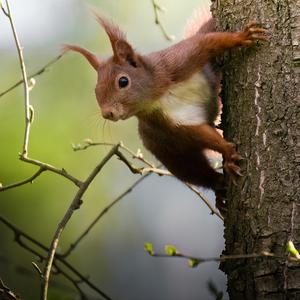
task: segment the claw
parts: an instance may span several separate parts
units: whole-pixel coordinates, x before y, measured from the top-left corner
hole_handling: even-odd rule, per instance
[[[228,143],[226,149],[226,150],[223,155],[224,160],[223,165],[223,167],[226,172],[230,177],[231,181],[232,179],[233,184],[237,185],[237,181],[236,181],[238,177],[242,177],[244,175],[242,175],[240,167],[236,164],[236,162],[241,160],[244,158],[235,150],[236,146],[232,143]]]
[[[251,39],[256,40],[263,40],[267,41],[270,39],[266,36],[257,34],[253,33],[255,34],[251,34]]]
[[[240,172],[242,171],[237,171],[236,173],[239,177],[243,177],[244,175]]]
[[[268,33],[268,30],[266,29],[260,28],[254,27],[256,28],[251,27],[250,29],[249,27],[249,31],[253,33]]]
[[[240,161],[245,159],[240,155],[241,154],[236,153],[231,156],[232,160],[236,161]]]
[[[241,172],[241,171],[240,167],[235,164],[233,160],[232,161],[224,163],[224,167],[225,171],[229,174],[231,180],[234,185],[237,185],[237,177],[241,177],[244,175]]]
[[[248,30],[254,26],[258,26],[256,25],[260,24],[256,21],[252,21],[246,25],[245,30],[245,31]]]
[[[241,171],[240,167],[233,163],[229,163],[229,166],[228,167],[230,171],[233,175],[243,176],[241,172]]]
[[[257,22],[252,22],[245,26],[245,27],[242,33],[243,37],[243,39],[242,44],[246,46],[250,46],[256,41],[260,40],[264,41],[268,41],[269,39],[267,35],[269,32],[269,31],[263,28],[258,27],[257,28],[258,24]]]

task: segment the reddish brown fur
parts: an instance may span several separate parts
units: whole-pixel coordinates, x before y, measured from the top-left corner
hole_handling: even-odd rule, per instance
[[[97,71],[100,66],[100,62],[98,58],[92,53],[88,51],[88,50],[78,46],[74,45],[65,45],[63,48],[63,52],[66,52],[71,50],[79,53],[83,55],[89,62],[96,71]]]
[[[236,152],[232,144],[227,142],[214,128],[213,123],[216,117],[219,83],[209,64],[212,59],[226,50],[243,45],[249,45],[258,40],[265,40],[265,30],[250,24],[242,32],[211,32],[214,26],[213,20],[208,21],[200,28],[196,34],[166,49],[143,56],[137,53],[126,40],[124,35],[118,27],[100,17],[96,17],[109,36],[114,55],[106,61],[99,61],[94,55],[76,46],[67,46],[67,49],[74,50],[84,55],[93,66],[97,66],[98,78],[96,89],[96,96],[102,112],[103,117],[116,121],[135,115],[139,121],[139,132],[146,147],[178,178],[185,181],[217,190],[222,182],[222,175],[212,168],[204,154],[204,149],[213,149],[223,154],[225,170],[233,175],[240,175],[240,168],[234,163],[241,158]],[[210,103],[206,109],[206,122],[195,126],[174,124],[163,112],[153,106],[170,88],[189,79],[198,72],[203,72],[207,79],[210,90]],[[128,86],[120,88],[119,80],[123,75],[128,79]]]
[[[197,127],[193,129],[189,126],[184,126],[178,127],[173,125],[160,114],[157,113],[146,117],[139,117],[139,131],[144,143],[145,147],[155,154],[158,159],[163,162],[170,172],[183,181],[198,185],[215,189],[222,183],[222,175],[214,170],[210,165],[206,157],[203,152],[204,148],[210,148],[202,144],[203,139],[202,136],[196,133]]]

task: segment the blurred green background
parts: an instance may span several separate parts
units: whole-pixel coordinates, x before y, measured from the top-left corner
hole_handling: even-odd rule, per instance
[[[152,175],[111,210],[96,226],[70,257],[70,261],[85,275],[89,275],[91,280],[114,299],[133,300],[189,300],[214,299],[207,287],[207,281],[212,280],[225,295],[226,279],[216,263],[201,264],[197,269],[190,269],[185,260],[152,258],[143,249],[144,242],[151,242],[157,250],[162,252],[165,244],[173,244],[184,253],[203,257],[219,255],[223,248],[223,226],[221,221],[210,214],[206,206],[180,182],[175,179]],[[147,159],[156,160],[143,148],[137,132],[136,119],[104,125],[94,95],[96,74],[81,56],[69,53],[42,75],[36,78],[36,85],[30,94],[35,116],[31,131],[29,150],[30,157],[61,167],[80,179],[84,179],[110,148],[98,147],[78,152],[72,150],[71,144],[90,138],[96,141],[116,142],[121,140],[132,149],[141,148]],[[154,14],[150,0],[113,1],[45,0],[18,0],[10,4],[24,52],[28,75],[58,55],[62,44],[67,43],[79,44],[102,56],[111,55],[108,39],[91,14],[93,9],[111,17],[126,32],[129,40],[137,50],[143,53],[160,49],[169,45],[154,22]],[[55,229],[77,190],[68,180],[47,171],[31,184],[0,193],[0,213],[38,240],[49,245]],[[0,182],[4,185],[30,177],[38,168],[18,161],[18,155],[22,146],[24,130],[24,115],[23,90],[21,86],[0,99]],[[140,176],[131,174],[123,164],[114,158],[104,169],[84,196],[84,203],[80,210],[76,211],[60,240],[59,252],[63,252],[76,238],[102,209]],[[9,287],[21,294],[22,299],[39,299],[39,277],[30,264],[37,258],[13,242],[13,233],[0,223],[0,276]],[[4,15],[0,13],[0,93],[21,78],[17,55],[8,21]],[[197,7],[207,5],[207,1],[195,0],[178,1],[170,0],[158,0],[167,9],[161,18],[169,32],[175,35],[177,41],[181,38],[185,22]],[[53,276],[49,299],[79,299],[75,290],[68,282],[59,276]],[[214,204],[213,195],[209,190],[204,192]],[[87,288],[86,292],[92,300],[94,293]]]

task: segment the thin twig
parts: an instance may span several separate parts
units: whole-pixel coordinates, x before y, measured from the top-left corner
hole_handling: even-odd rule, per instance
[[[135,173],[144,174],[149,173],[153,173],[157,174],[161,176],[163,175],[170,176],[174,176],[169,171],[161,169],[155,168],[147,168],[149,167],[142,168],[138,168],[134,166],[131,162],[127,160],[125,156],[119,151],[117,151],[116,155],[118,156],[120,160],[126,164],[132,173],[137,174]],[[216,215],[217,216],[223,221],[224,219],[218,211],[211,205],[206,197],[197,189],[190,184],[188,183],[183,183],[190,189],[199,196],[211,211],[211,213]]]
[[[45,163],[26,157],[20,157],[21,160],[28,163],[39,166],[39,170],[30,177],[29,178],[22,181],[11,184],[10,184],[3,186],[0,185],[0,192],[6,191],[6,190],[24,185],[30,183],[32,183],[34,179],[38,178],[43,172],[49,171],[55,173],[64,177],[75,184],[76,186],[80,187],[82,183],[82,181],[76,178],[67,172],[64,168],[60,169],[53,166],[49,164]]]
[[[1,1],[0,3],[1,9],[5,16],[8,17],[9,17],[9,15],[2,5]]]
[[[151,0],[154,12],[155,18],[155,24],[158,25],[162,32],[164,36],[168,41],[172,41],[174,40],[174,36],[169,34],[166,29],[162,23],[160,19],[159,12],[164,10],[162,8],[162,7],[158,4],[156,0]]]
[[[60,169],[49,164],[27,157],[21,156],[20,159],[25,162],[38,166],[41,168],[43,168],[48,171],[50,171],[57,174],[62,176],[73,182],[76,186],[80,187],[82,185],[82,181],[81,181],[70,174],[64,168]]]
[[[0,277],[0,298],[4,300],[6,299],[15,300],[21,300],[21,298],[17,295],[8,287],[7,287],[1,279]]]
[[[22,238],[28,241],[40,249],[47,253],[50,249],[26,233],[6,219],[0,215],[0,221],[11,230],[14,234],[15,238],[15,242],[20,246],[26,250],[32,253],[42,261],[46,260],[46,256],[39,253],[36,249],[31,247],[22,241]],[[58,262],[60,263],[71,272],[79,279],[77,280],[73,279],[72,283],[77,283],[76,289],[80,289],[79,282],[84,283],[94,291],[98,293],[101,296],[103,292],[95,285],[85,276],[83,275],[60,255],[56,255],[54,262],[56,268],[62,275],[68,279],[70,279],[64,275],[67,274],[62,269],[57,263]]]
[[[19,41],[11,14],[8,0],[6,0],[7,10],[7,16],[10,22],[14,37],[16,46],[18,52],[22,74],[24,86],[25,114],[25,128],[24,141],[22,151],[20,158],[22,161],[36,165],[41,168],[30,178],[21,182],[5,187],[7,189],[13,186],[16,187],[27,183],[38,177],[44,170],[48,170],[63,176],[74,182],[79,188],[70,206],[59,224],[55,233],[49,250],[43,275],[42,283],[41,298],[43,300],[47,299],[48,288],[50,275],[56,251],[61,234],[72,215],[75,209],[79,208],[82,202],[81,198],[93,180],[107,162],[116,154],[122,162],[123,161],[132,172],[142,174],[152,172],[162,175],[169,175],[169,171],[162,170],[155,168],[140,156],[138,156],[131,152],[128,148],[124,147],[125,150],[133,155],[133,157],[138,158],[149,166],[148,168],[135,168],[119,150],[120,144],[114,146],[108,154],[99,164],[85,181],[81,182],[67,173],[64,169],[60,170],[52,166],[30,158],[28,158],[28,149],[30,129],[32,119],[33,109],[30,104],[29,93],[29,88],[23,54]],[[157,18],[157,22],[159,23],[157,11],[160,7],[153,1]],[[104,292],[99,293],[106,299],[110,299]],[[26,244],[22,246],[26,248]]]
[[[63,274],[63,270],[59,269],[55,261],[58,260],[63,264],[84,282],[96,291],[107,300],[112,299],[87,280],[71,265],[60,256],[55,256],[60,237],[65,227],[73,214],[75,210],[79,208],[82,202],[82,197],[94,179],[99,173],[104,166],[115,154],[121,161],[125,163],[132,173],[145,174],[155,173],[159,175],[171,175],[168,171],[155,168],[153,164],[144,159],[140,153],[134,153],[128,148],[121,144],[113,145],[110,151],[93,170],[84,182],[81,181],[71,175],[64,169],[59,169],[50,165],[28,157],[28,153],[30,129],[33,119],[33,109],[30,104],[28,79],[43,73],[48,66],[56,62],[61,56],[48,63],[47,65],[31,76],[27,76],[25,64],[22,50],[11,13],[8,0],[6,0],[7,11],[2,7],[3,11],[8,18],[12,29],[17,50],[23,79],[4,92],[0,94],[0,97],[4,95],[22,83],[24,84],[25,129],[23,146],[20,156],[20,160],[38,166],[39,170],[29,178],[20,182],[9,185],[1,188],[0,191],[23,185],[31,182],[39,176],[45,171],[50,171],[60,175],[68,179],[78,186],[79,188],[63,218],[57,227],[49,249],[25,234],[14,230],[15,235],[15,239],[20,246],[36,255],[42,260],[46,260],[42,278],[41,299],[46,300],[47,298],[49,282],[52,266],[54,265],[59,272]],[[148,167],[138,168],[131,163],[119,149],[121,149],[132,155],[133,158],[138,159]],[[29,241],[38,246],[49,253],[46,259],[45,257],[22,241],[21,237],[25,237]],[[158,18],[158,11],[160,8],[154,0],[153,3],[157,17],[157,22],[161,27],[167,37],[167,35]],[[102,213],[98,219],[92,226],[116,203],[122,198],[115,201]],[[0,220],[5,224],[12,229],[13,227],[7,222]]]
[[[224,220],[223,216],[219,213],[217,209],[216,209],[212,206],[207,198],[196,188],[192,185],[188,183],[186,183],[186,186],[200,197],[201,199],[207,206],[211,211],[211,213],[217,215],[223,222]]]
[[[10,189],[24,185],[28,183],[32,183],[34,179],[36,179],[41,173],[45,171],[46,170],[42,167],[40,167],[40,169],[33,175],[27,179],[13,184],[11,184],[4,186],[0,186],[0,192],[6,191],[6,190]]]
[[[41,300],[47,300],[49,281],[52,266],[54,258],[59,241],[61,235],[65,227],[76,209],[78,209],[82,203],[82,197],[94,179],[98,174],[104,166],[117,152],[120,145],[117,143],[101,161],[82,184],[77,192],[65,214],[62,219],[58,225],[51,243],[43,275],[41,294]],[[106,299],[111,299],[109,296],[102,292],[100,293]]]
[[[35,160],[31,159],[27,157],[22,157],[21,160],[38,166],[40,167],[39,170],[30,177],[29,178],[22,181],[7,185],[3,186],[0,186],[0,192],[2,192],[12,188],[18,187],[29,183],[32,183],[34,179],[38,178],[43,172],[49,171],[55,173],[64,177],[72,182],[77,186],[80,187],[82,183],[81,181],[68,173],[64,168],[60,169],[57,168],[51,165]]]
[[[24,86],[24,90],[25,112],[25,130],[23,146],[22,151],[22,156],[26,157],[28,152],[28,146],[30,129],[31,121],[31,112],[29,94],[29,89],[26,71],[26,67],[24,62],[23,51],[19,41],[18,35],[16,31],[16,29],[13,18],[12,19],[9,2],[10,1],[6,0],[7,13],[6,16],[8,17],[14,37],[15,43],[17,50],[22,73],[23,80]]]
[[[84,142],[84,144],[81,144],[73,145],[73,150],[76,151],[86,150],[87,149],[94,146],[112,146],[116,145],[114,143],[104,142],[94,142],[90,139],[86,139]],[[155,166],[154,164],[145,159],[139,149],[138,150],[136,153],[129,148],[122,143],[124,142],[119,142],[119,149],[123,149],[124,150],[132,156],[132,158],[137,159],[149,166],[154,168]]]
[[[144,167],[140,168],[133,166],[133,164],[127,160],[127,158],[118,150],[116,154],[120,160],[126,164],[133,174],[140,174],[155,173],[159,175],[175,176],[168,171],[160,168],[155,168],[154,164],[153,164],[148,161],[144,159],[142,154],[139,150],[136,154],[122,143],[120,143],[120,148],[131,154],[133,158],[137,159],[151,167]],[[219,217],[223,221],[225,220],[220,213],[211,205],[209,201],[197,188],[192,185],[188,183],[184,183],[187,187],[199,196],[200,198],[206,205],[210,210],[212,214],[214,214]],[[73,148],[74,151],[85,150],[91,147],[96,146],[108,146],[106,145],[112,146],[116,144],[104,142],[94,142],[90,139],[86,139],[83,144],[74,145]]]
[[[12,17],[10,8],[8,0],[6,0],[6,4],[7,8],[6,14],[9,20],[13,34],[19,58],[19,61],[22,73],[23,80],[20,82],[24,84],[24,96],[25,118],[25,127],[24,140],[22,149],[22,153],[20,155],[20,159],[25,162],[39,166],[40,168],[33,177],[36,178],[45,170],[51,171],[55,173],[59,174],[68,179],[78,186],[82,185],[81,184],[80,180],[67,173],[64,169],[59,169],[52,166],[48,164],[32,159],[28,157],[28,146],[29,142],[30,128],[32,121],[33,108],[30,104],[29,91],[28,81],[28,77],[26,73],[26,68],[24,60],[22,48],[20,44],[14,21]],[[15,185],[15,186],[19,186],[30,182],[31,177],[30,179],[15,184],[9,185],[5,187],[0,188],[0,191],[10,188]],[[36,73],[40,74],[46,69],[45,67],[40,70]],[[50,63],[54,63],[58,58]]]
[[[51,60],[42,67],[37,71],[27,76],[27,80],[29,81],[30,79],[38,76],[42,74],[46,71],[47,71],[49,67],[58,61],[63,55],[63,54],[58,55],[58,56]],[[20,85],[23,84],[24,80],[22,79],[17,82],[4,91],[0,93],[0,98],[2,97],[16,88]]]
[[[54,261],[53,265],[56,269],[57,271],[57,275],[61,274],[63,276],[68,280],[71,282],[78,292],[81,297],[81,299],[86,299],[84,292],[82,290],[79,285],[78,280],[75,279],[66,272],[62,270],[62,269],[58,267],[56,263]]]
[[[138,174],[155,173],[158,175],[173,176],[169,171],[155,167],[153,163],[150,162],[143,158],[143,155],[138,150],[137,153],[136,153],[129,148],[125,146],[122,142],[119,142],[119,146],[118,149],[122,149],[124,150],[131,155],[132,155],[132,158],[137,159],[145,164],[150,167],[137,167],[132,164],[124,155],[123,153],[118,150],[115,154],[116,154],[123,163],[125,163],[130,170],[133,174]],[[93,142],[89,139],[88,139],[86,140],[85,140],[83,145],[79,144],[77,145],[73,145],[73,150],[76,151],[85,150],[91,147],[96,146],[114,146],[117,144],[105,142]]]
[[[147,252],[152,256],[154,257],[165,258],[171,258],[169,257],[177,258],[181,258],[187,260],[192,263],[191,267],[195,267],[197,266],[201,263],[212,262],[222,262],[230,260],[254,259],[257,258],[269,258],[286,260],[287,259],[292,262],[296,262],[300,263],[300,260],[294,257],[290,256],[282,256],[272,253],[265,251],[263,251],[259,253],[243,254],[229,255],[222,255],[218,257],[209,257],[205,258],[201,257],[197,257],[183,254],[178,252],[175,252],[171,254],[161,253],[156,253],[154,252],[150,254],[151,253]]]
[[[90,224],[84,231],[70,246],[65,252],[65,253],[59,256],[65,257],[69,256],[75,249],[82,240],[87,236],[90,231],[102,217],[108,213],[110,209],[114,206],[122,199],[128,194],[145,179],[152,173],[147,173],[140,178],[136,181],[113,201],[103,209],[101,211],[98,215]]]

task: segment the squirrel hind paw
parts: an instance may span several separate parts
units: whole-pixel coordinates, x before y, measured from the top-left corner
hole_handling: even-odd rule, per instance
[[[237,181],[236,181],[238,177],[242,177],[243,175],[241,171],[241,168],[232,161],[228,162],[225,162],[224,165],[224,169],[226,173],[230,176],[230,178],[235,185],[237,185]]]
[[[236,163],[237,162],[243,160],[243,158],[235,149],[235,148],[234,144],[230,143],[229,142],[230,148],[230,153],[225,156],[225,159],[223,164],[223,168],[226,173],[229,174],[230,177],[232,181],[235,185],[237,184],[236,179],[243,176],[241,169]]]

